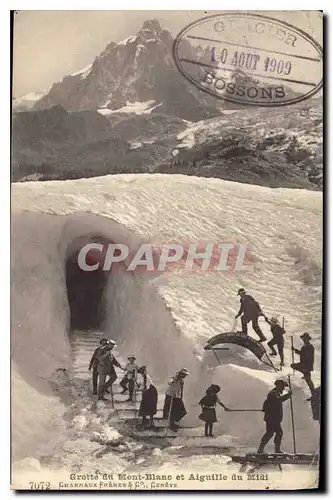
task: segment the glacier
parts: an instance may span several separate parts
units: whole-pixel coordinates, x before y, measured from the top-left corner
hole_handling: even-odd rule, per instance
[[[219,470],[224,459],[219,454],[198,456],[195,452],[196,440],[189,437],[184,453],[184,444],[148,453],[133,466],[135,443],[127,446],[123,455],[93,455],[98,446],[88,438],[90,428],[104,435],[117,434],[117,420],[113,421],[111,431],[107,409],[100,407],[94,415],[89,400],[82,391],[77,394],[78,403],[69,407],[52,383],[60,368],[72,374],[70,311],[66,288],[66,261],[87,241],[97,238],[107,241],[128,244],[133,251],[142,243],[194,242],[224,242],[244,243],[250,246],[255,266],[254,272],[190,273],[183,270],[156,275],[148,273],[144,275],[122,271],[109,275],[104,292],[104,334],[115,339],[122,357],[133,351],[141,363],[146,363],[150,374],[162,393],[168,377],[185,365],[191,374],[186,381],[185,396],[189,422],[199,424],[198,402],[211,382],[221,385],[220,399],[231,408],[260,408],[277,375],[240,348],[228,351],[219,367],[212,354],[204,352],[205,341],[218,332],[229,331],[238,308],[237,288],[244,287],[262,304],[264,313],[286,319],[286,365],[291,364],[290,335],[298,336],[305,331],[310,332],[316,351],[315,384],[320,384],[322,229],[322,193],[296,189],[275,189],[220,180],[173,175],[127,174],[76,180],[20,183],[12,184],[12,434],[13,471],[16,482],[24,481],[28,466],[30,476],[48,473],[50,478],[74,464],[80,470],[102,470],[111,464],[114,471],[135,467],[156,472],[189,467],[192,471]],[[262,413],[233,413],[219,412],[215,433],[226,447],[234,442],[241,449],[254,451],[264,430]],[[319,432],[318,423],[312,420],[306,384],[295,374],[293,381],[298,452],[313,453],[318,449]],[[290,415],[286,405],[284,424],[284,450],[292,452]],[[42,463],[46,454],[57,458],[58,470]],[[76,417],[69,425],[64,416],[74,409]],[[263,321],[263,330],[270,335]]]
[[[131,102],[127,101],[126,105],[121,108],[115,109],[111,109],[104,107],[97,110],[100,114],[107,116],[111,114],[120,113],[126,113],[130,114],[133,113],[137,115],[146,114],[150,114],[154,110],[164,104],[162,103],[152,106],[156,102],[153,100],[149,100],[145,102]],[[107,106],[107,104],[104,105]]]

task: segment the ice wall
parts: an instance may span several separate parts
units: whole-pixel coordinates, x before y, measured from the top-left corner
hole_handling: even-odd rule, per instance
[[[71,369],[69,339],[69,311],[65,283],[65,257],[76,251],[86,238],[99,236],[120,243],[127,243],[134,253],[141,239],[115,221],[90,214],[80,214],[69,216],[59,216],[34,213],[21,213],[13,216],[12,334],[13,388],[13,421],[15,452],[19,456],[36,445],[36,434],[40,445],[46,438],[54,420],[61,411],[61,406],[53,396],[49,382],[57,368]],[[158,294],[156,286],[143,277],[120,269],[114,274],[110,274],[105,292],[106,306],[105,311],[106,323],[105,334],[116,339],[123,353],[135,352],[141,363],[147,363],[151,374],[159,382],[163,382],[186,363],[195,378],[195,371],[200,365],[193,352],[191,342],[181,334],[163,300]],[[22,415],[22,393],[24,393],[25,411]],[[32,431],[26,432],[27,425]]]

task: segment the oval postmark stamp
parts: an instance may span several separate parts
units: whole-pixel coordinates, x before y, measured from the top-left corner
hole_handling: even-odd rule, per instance
[[[197,20],[186,27],[176,37],[173,48],[173,55],[177,67],[184,77],[200,89],[220,99],[246,105],[274,107],[293,104],[312,97],[321,89],[323,82],[323,52],[320,44],[305,32],[286,22],[255,13],[222,13]]]

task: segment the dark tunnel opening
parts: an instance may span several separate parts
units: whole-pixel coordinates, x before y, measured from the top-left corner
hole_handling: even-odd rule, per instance
[[[102,269],[102,264],[103,252],[91,250],[87,255],[86,260],[89,265],[99,263],[99,269],[92,271],[88,271],[81,269],[78,263],[79,252],[84,245],[88,243],[102,243],[106,249],[107,240],[99,238],[86,238],[76,245],[77,249],[68,256],[65,265],[67,295],[70,312],[70,330],[102,330],[105,317],[105,289],[107,281],[107,274]]]

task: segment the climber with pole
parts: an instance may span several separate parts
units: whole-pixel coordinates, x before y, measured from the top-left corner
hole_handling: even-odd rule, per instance
[[[89,367],[90,370],[93,369],[93,378],[95,375],[95,370],[98,378],[98,387],[97,389],[98,399],[104,401],[108,401],[104,396],[106,391],[110,388],[112,392],[112,385],[117,377],[114,366],[116,366],[123,370],[120,364],[113,355],[111,351],[116,345],[115,341],[106,339],[101,339],[101,347],[96,350],[91,360]],[[110,379],[106,382],[107,375]],[[111,392],[112,400],[113,398],[113,393]]]
[[[109,370],[107,374],[109,375],[109,379],[105,386],[105,390],[113,384],[117,377],[114,369],[114,365],[121,368],[120,364],[111,353],[110,351],[116,346],[116,342],[103,337],[100,341],[100,346],[96,348],[93,354],[89,364],[89,371],[92,370],[93,395],[97,395],[98,383],[98,379],[100,371],[99,366],[99,355],[109,353],[109,356],[104,356],[107,358],[107,362]]]
[[[281,450],[281,443],[283,435],[283,431],[281,425],[283,418],[283,402],[291,398],[292,392],[290,389],[285,395],[283,392],[288,385],[284,380],[279,379],[275,381],[275,387],[269,392],[265,401],[264,402],[262,410],[264,413],[264,420],[266,423],[266,431],[261,440],[258,450],[258,454],[263,454],[265,446],[275,434],[274,444],[275,442],[275,453],[283,453]]]
[[[300,350],[292,346],[292,351],[300,356],[300,363],[291,363],[291,368],[302,373],[303,377],[307,384],[312,395],[315,389],[314,384],[311,378],[311,373],[314,367],[314,346],[310,343],[311,337],[309,333],[305,332],[299,337],[303,340],[303,345]]]

